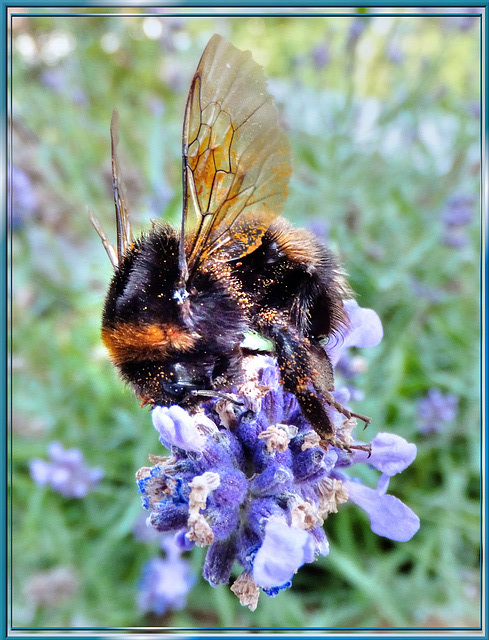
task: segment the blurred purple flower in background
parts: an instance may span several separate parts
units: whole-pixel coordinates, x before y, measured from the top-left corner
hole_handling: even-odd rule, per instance
[[[12,200],[11,221],[13,230],[20,228],[25,220],[31,218],[33,215],[38,203],[34,187],[29,177],[26,172],[19,168],[14,166],[12,169],[12,183],[8,185],[11,188]]]
[[[421,433],[426,434],[438,433],[442,432],[447,423],[452,422],[456,418],[458,410],[458,397],[453,394],[443,394],[440,389],[433,388],[428,391],[426,396],[419,401],[417,406],[418,418],[418,428]]]
[[[470,116],[476,119],[480,119],[481,115],[481,102],[480,100],[478,101],[471,101],[468,105],[467,109]]]
[[[308,225],[308,229],[316,235],[322,242],[326,242],[329,238],[330,226],[328,222],[323,218],[314,218]]]
[[[362,355],[353,355],[348,351],[344,351],[336,365],[335,372],[340,374],[347,379],[352,379],[363,373],[365,373],[367,369],[367,361]]]
[[[442,221],[444,225],[442,240],[443,244],[455,248],[460,248],[466,245],[468,241],[465,228],[471,223],[474,218],[474,208],[475,202],[473,196],[464,194],[453,194],[446,202],[441,214]]]
[[[413,276],[408,279],[409,288],[416,297],[423,298],[431,303],[436,304],[442,301],[444,297],[444,293],[443,290],[428,285],[424,282]]]
[[[346,43],[346,49],[353,49],[357,46],[358,41],[365,30],[370,20],[370,16],[359,16],[352,18],[350,26]]]
[[[191,573],[191,567],[189,562],[181,558],[182,551],[171,537],[166,536],[162,540],[161,545],[166,554],[165,558],[156,557],[148,561],[144,566],[139,586],[138,607],[142,613],[152,612],[160,616],[168,610],[178,610],[184,608],[186,604],[186,598],[195,581]]]
[[[64,67],[60,68],[49,68],[49,67],[40,72],[39,78],[41,82],[46,88],[51,90],[58,94],[69,96],[73,103],[85,106],[89,105],[89,98],[76,83],[73,83],[73,78],[68,69]]]
[[[330,60],[330,55],[328,47],[325,43],[320,43],[314,47],[311,53],[312,60],[314,65],[317,70],[321,70],[327,66]]]
[[[464,226],[470,223],[474,216],[474,201],[473,196],[464,194],[455,194],[449,197],[442,213],[442,219],[447,227],[453,227]]]
[[[357,420],[333,412],[337,439],[343,443],[340,448],[331,446],[327,451],[319,446],[320,438],[304,418],[294,395],[284,390],[275,360],[271,356],[255,355],[246,358],[245,369],[246,380],[234,391],[240,405],[222,399],[206,402],[199,412],[191,416],[180,407],[155,407],[152,413],[154,426],[160,435],[160,441],[171,453],[170,457],[149,456],[155,466],[139,469],[137,479],[144,507],[150,511],[149,523],[159,531],[173,532],[180,549],[188,549],[195,545],[208,547],[203,570],[203,577],[213,586],[229,582],[235,561],[244,569],[231,587],[242,603],[254,611],[261,588],[270,598],[289,586],[294,574],[302,565],[329,553],[329,546],[323,526],[324,520],[349,498],[349,487],[353,486],[351,499],[369,514],[372,531],[395,540],[408,540],[419,528],[418,517],[398,499],[386,494],[388,478],[408,466],[415,458],[417,448],[396,435],[380,434],[372,441],[370,458],[352,435]],[[382,326],[375,311],[360,308],[354,301],[345,301],[351,327],[326,347],[335,362],[349,346],[374,346],[382,339]],[[372,464],[383,473],[377,489],[372,489],[351,478],[348,471],[356,463]]]
[[[142,513],[137,519],[133,526],[132,531],[135,540],[139,542],[147,544],[156,543],[156,542],[161,543],[162,538],[162,534],[157,531],[152,527],[148,523],[146,514]]]
[[[461,31],[464,32],[468,31],[474,27],[478,23],[480,23],[481,17],[481,8],[475,7],[464,7],[460,10],[463,12],[472,13],[479,13],[479,16],[473,15],[460,16],[455,19],[457,28]]]
[[[48,453],[50,460],[34,459],[30,461],[30,474],[35,483],[40,486],[47,485],[59,493],[67,497],[82,498],[100,482],[104,475],[103,470],[96,468],[90,468],[85,464],[82,452],[77,449],[65,450],[59,442],[52,442],[48,447]]]
[[[394,64],[401,64],[404,62],[405,56],[404,52],[398,43],[394,40],[390,40],[387,44],[386,49],[387,58]]]

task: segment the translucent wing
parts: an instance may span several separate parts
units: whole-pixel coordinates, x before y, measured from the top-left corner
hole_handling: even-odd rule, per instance
[[[119,114],[117,109],[114,109],[112,114],[110,131],[111,135],[112,176],[112,183],[116,217],[117,239],[117,251],[118,263],[120,266],[124,254],[126,250],[134,240],[132,234],[128,207],[126,203],[125,193],[120,173],[118,157],[117,156],[117,148],[119,140]]]
[[[186,267],[181,265],[181,272],[192,273],[199,264],[220,251],[227,258],[237,258],[255,249],[272,219],[280,214],[287,195],[287,184],[291,170],[289,145],[285,134],[279,125],[277,112],[267,89],[265,76],[261,67],[253,61],[250,52],[240,51],[218,35],[214,35],[205,49],[193,79],[186,106],[183,134],[183,171],[184,205],[182,224],[182,236],[185,246]]]

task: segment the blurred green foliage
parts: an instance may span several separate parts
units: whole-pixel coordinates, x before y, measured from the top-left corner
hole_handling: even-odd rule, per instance
[[[480,48],[478,22],[471,18],[364,15],[345,17],[160,17],[156,11],[122,16],[95,8],[60,17],[47,12],[13,19],[12,82],[13,167],[25,179],[21,186],[14,180],[11,254],[13,267],[12,383],[13,401],[12,447],[13,625],[45,628],[88,626],[258,627],[462,627],[479,625],[480,455],[480,290],[479,215],[480,183]],[[226,36],[264,65],[292,145],[295,167],[285,214],[292,222],[327,227],[325,238],[340,255],[361,305],[374,308],[383,320],[385,335],[382,345],[365,353],[369,367],[356,383],[366,395],[360,410],[373,418],[367,436],[390,430],[417,444],[418,458],[389,488],[421,517],[421,529],[409,543],[393,543],[372,534],[363,512],[347,504],[324,524],[332,547],[329,556],[299,570],[290,589],[272,600],[263,595],[254,614],[243,608],[225,586],[213,589],[201,577],[189,594],[187,608],[158,617],[143,617],[137,610],[137,585],[143,563],[158,552],[158,544],[137,542],[132,531],[142,512],[133,474],[160,448],[148,414],[118,379],[99,341],[100,313],[112,270],[85,211],[89,205],[112,233],[109,127],[112,108],[119,107],[121,124],[121,161],[136,229],[161,216],[177,224],[181,205],[180,160],[183,110],[190,80],[205,44],[214,31]],[[29,474],[29,459],[46,456],[46,445],[53,440],[81,450],[90,465],[104,468],[104,481],[84,499],[69,499],[34,484]],[[420,435],[417,426],[416,403],[433,386],[460,397],[458,418],[436,434]],[[67,567],[76,579],[76,593],[38,607],[26,597],[26,586],[34,574],[59,566]],[[462,196],[471,203],[472,221],[464,226],[461,246],[447,246],[442,213],[453,196]],[[198,577],[203,563],[203,549],[188,554]]]

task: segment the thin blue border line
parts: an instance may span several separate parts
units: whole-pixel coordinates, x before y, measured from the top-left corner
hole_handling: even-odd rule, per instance
[[[203,628],[199,629],[193,628],[183,628],[180,627],[172,629],[180,631],[191,631],[195,636],[195,632],[210,631],[236,631],[240,630],[267,631],[269,630],[277,632],[276,628],[267,627],[261,628],[251,629],[240,627]],[[82,8],[89,6],[101,6],[113,9],[121,6],[120,3],[105,3],[89,2],[81,4],[68,4],[56,1],[44,6],[47,8],[75,6]],[[429,629],[420,627],[411,627],[408,631],[441,631],[445,632],[450,631],[473,631],[481,629],[483,627],[434,627]],[[78,631],[87,630],[94,631],[110,630],[119,631],[121,630],[134,631],[145,629],[151,630],[153,634],[156,628],[152,627],[144,628],[138,627],[120,627],[116,628],[102,627],[83,627],[75,629]],[[344,637],[344,633],[350,630],[359,631],[385,631],[390,630],[399,631],[399,628],[386,627],[381,629],[373,627],[371,628],[345,627],[338,630],[342,633],[337,637]],[[483,25],[481,19],[481,28],[482,62],[484,63],[484,55],[486,50],[484,36],[487,40],[488,30],[487,19]],[[343,14],[337,13],[322,13],[308,14],[295,13],[292,17],[318,17],[322,15],[330,15],[333,17],[340,17],[344,15],[352,16],[352,13]],[[250,5],[237,2],[215,2],[213,6],[239,7],[250,6],[263,7],[258,4]],[[202,8],[202,5],[192,2],[186,3],[176,3],[166,4],[161,8],[183,7],[198,7]],[[484,190],[484,176],[487,181],[487,164],[484,169],[481,164],[482,183],[481,181],[483,200],[487,204],[487,191]],[[441,7],[453,7],[458,8],[462,6],[470,6],[470,1],[465,2],[449,2],[437,5]],[[484,120],[484,114],[481,120],[481,144],[482,158],[484,159],[484,143],[483,128],[487,129],[487,119]],[[343,2],[334,3],[335,8],[345,6],[353,8],[358,8],[364,6],[360,4],[352,2],[347,3]],[[276,3],[272,2],[267,7],[271,6],[276,7],[280,6],[282,8],[296,5],[288,2]],[[459,11],[449,14],[453,16],[466,15],[483,15],[480,13]],[[206,14],[212,17],[222,17],[225,15],[228,17],[240,17],[238,13],[224,14],[211,13],[213,14]],[[2,67],[2,73],[0,77],[2,87],[6,87],[7,82],[6,77],[6,68]],[[50,631],[69,630],[73,632],[75,628],[51,627],[47,627],[42,630]],[[393,3],[377,3],[368,7],[368,8],[392,6]],[[194,14],[184,13],[181,16],[188,17],[204,17],[207,15],[203,13]],[[153,3],[149,2],[142,6],[134,6],[138,9],[160,5],[157,2]],[[395,15],[397,17],[413,17],[413,14],[396,14],[382,13],[383,16]],[[9,8],[26,6],[26,3],[16,2],[9,3]],[[485,259],[485,276],[489,275],[489,263],[488,258],[484,253]],[[308,5],[311,8],[325,7],[324,3],[320,2],[315,2]],[[415,16],[428,17],[431,15],[441,15],[435,11],[431,13],[414,14]],[[408,5],[418,7],[426,6],[426,3],[418,2],[413,2]],[[483,82],[483,63],[481,66],[481,101],[483,96],[482,90]],[[1,248],[7,258],[6,243],[2,242]],[[475,8],[488,9],[487,3],[480,4]],[[6,12],[2,14],[2,26],[6,25]],[[482,249],[485,249],[484,238],[484,224],[482,230]],[[48,15],[57,17],[58,14],[48,13],[42,13],[38,15]],[[485,90],[485,105],[487,108],[487,84]],[[9,148],[11,151],[11,137],[12,133],[10,129],[9,144]],[[301,627],[299,628],[290,628],[290,630],[297,630],[304,631],[305,629]],[[65,16],[74,17],[79,14],[69,13]],[[485,318],[484,328],[487,329],[487,314]],[[251,12],[245,12],[243,16],[252,16]],[[18,630],[28,630],[28,627],[19,627]],[[10,96],[10,109],[12,105],[12,90]],[[312,630],[324,630],[321,628],[305,628]],[[104,15],[103,14],[98,13],[92,15],[100,17]],[[5,147],[3,138],[0,142],[3,148]],[[365,15],[366,17],[370,14],[362,14],[354,13],[358,16]],[[173,628],[161,628],[168,632]],[[25,15],[33,16],[37,14],[31,13]],[[484,202],[483,203],[482,212],[484,217]],[[485,283],[483,277],[482,282],[483,288]],[[481,360],[481,364],[485,364],[485,360]],[[329,637],[334,638],[334,635],[328,634]],[[262,12],[256,15],[264,16]],[[483,263],[481,258],[481,273]],[[119,12],[116,16],[123,16]],[[485,294],[481,301],[485,301]],[[282,13],[277,13],[277,15],[285,15]],[[33,2],[27,6],[33,6]],[[430,3],[432,7],[436,3]],[[137,15],[143,15],[141,11]],[[487,593],[485,600],[487,605]],[[455,639],[458,636],[450,636]],[[10,59],[10,70],[11,68],[11,57]],[[6,123],[5,129],[9,125]],[[487,380],[485,389],[487,390]],[[112,12],[108,15],[114,15]],[[14,15],[20,15],[15,12]],[[88,16],[85,13],[81,15]],[[484,35],[482,32],[484,27]],[[9,63],[7,59],[6,65]],[[485,122],[485,127],[482,123]],[[11,272],[10,277],[13,277]],[[333,5],[326,5],[330,7]],[[10,410],[12,409],[10,404]],[[386,635],[386,638],[390,637]],[[5,5],[7,11],[7,6]]]
[[[485,623],[488,599],[487,594],[487,565],[484,550],[484,540],[487,529],[487,516],[484,520],[485,502],[487,479],[487,474],[484,474],[484,463],[487,458],[487,435],[485,431],[486,417],[484,409],[487,396],[487,387],[485,395],[483,387],[484,379],[487,386],[486,363],[484,348],[484,341],[487,334],[487,315],[485,311],[485,288],[487,280],[487,255],[485,251],[485,239],[484,229],[485,215],[484,200],[487,199],[487,184],[484,180],[484,173],[487,173],[487,167],[483,165],[485,161],[487,165],[487,157],[484,153],[484,132],[484,124],[487,129],[487,115],[485,111],[487,107],[487,81],[484,94],[484,72],[487,80],[487,64],[485,60],[487,49],[487,43],[488,27],[486,6],[486,14],[481,21],[481,49],[480,89],[481,105],[480,138],[481,168],[480,172],[481,188],[481,294],[481,360],[480,364],[481,376],[481,396],[480,400],[481,432],[480,462],[481,474],[480,482],[481,498],[480,512],[481,516],[480,547],[481,551],[480,564],[481,596],[481,608],[484,602],[485,606],[481,613],[481,624]],[[482,271],[484,259],[486,263],[485,278]]]
[[[13,434],[12,382],[10,378],[10,385],[5,387],[5,397],[2,393],[2,408],[5,412],[6,418],[6,425],[10,425],[10,433],[9,450],[5,449],[5,469],[9,471],[10,488],[7,483],[7,477],[2,476],[2,482],[6,484],[2,495],[5,495],[9,512],[5,511],[4,516],[6,526],[2,534],[2,544],[5,536],[5,556],[7,561],[6,565],[11,585],[13,573],[12,530],[10,525],[10,538],[7,537],[7,519],[12,525],[13,505],[12,495],[13,479],[12,463],[13,455]],[[13,289],[12,248],[11,219],[9,215],[12,204],[12,190],[10,188],[9,199],[5,213],[5,221],[6,229],[4,245],[2,241],[2,252],[5,259],[6,272],[5,287],[5,294],[9,289],[11,296]],[[5,159],[5,167],[3,173],[6,185],[8,179],[12,185],[12,128],[8,124],[7,117],[1,141],[2,149],[2,159]],[[8,371],[12,372],[12,330],[13,324],[11,299],[6,302],[5,329],[9,331],[9,339],[5,361],[8,375]],[[12,70],[11,63],[11,56],[7,55],[1,71],[1,86],[7,98],[7,87],[8,69]],[[12,594],[10,589],[10,598],[8,602],[9,612],[5,611],[5,630],[8,631],[8,613],[12,622]],[[8,8],[2,14],[1,32],[6,31]],[[6,108],[11,117],[12,111],[12,91]],[[11,52],[12,41],[10,36],[9,43]],[[2,610],[2,618],[4,614]]]
[[[393,2],[377,2],[366,7],[364,3],[341,1],[335,3],[327,4],[319,1],[301,5],[299,9],[339,9],[344,8],[353,10],[365,8],[369,9],[394,7],[403,8],[420,8],[428,6],[434,8],[432,13],[422,13],[423,18],[431,15],[458,16],[464,16],[483,15],[475,11],[463,11],[462,7],[469,9],[488,9],[488,3],[472,2],[468,0],[458,2],[454,0],[441,4],[429,3],[418,0],[398,6]],[[180,2],[163,3],[156,0],[139,5],[135,2],[129,6],[117,0],[100,2],[92,0],[82,3],[70,3],[63,0],[54,0],[50,3],[43,5],[14,0],[7,4],[4,0],[1,4],[11,9],[17,7],[36,7],[48,9],[55,8],[74,8],[97,7],[111,9],[138,9],[155,7],[163,9],[186,9],[198,8],[204,10],[210,6],[197,2]],[[271,1],[265,6],[258,3],[244,3],[237,0],[226,2],[216,0],[211,6],[225,9],[237,8],[280,9],[297,7],[296,2],[288,1]],[[299,12],[293,14],[285,13],[279,11],[276,15],[287,17],[314,17],[322,14],[307,13],[303,15]],[[437,13],[435,9],[438,5],[439,8],[456,8],[461,10],[450,14]],[[197,13],[197,17],[214,17],[220,14],[212,13]],[[383,16],[388,15],[399,17],[407,17],[408,13],[393,13],[391,14],[378,14]],[[48,15],[52,17],[59,17],[59,14],[47,13],[36,14],[32,12],[27,15]],[[265,17],[273,17],[273,13],[265,13],[261,11],[258,15]],[[333,17],[342,15],[335,11],[325,14]],[[370,13],[354,13],[358,16],[372,17]],[[234,13],[223,13],[227,17],[234,17],[238,15]],[[179,17],[173,13],[171,14],[161,14],[169,17]],[[182,17],[189,16],[189,13],[183,13]],[[97,13],[97,17],[105,15]],[[137,15],[142,15],[139,11]],[[251,15],[247,13],[243,15]]]
[[[449,630],[477,630],[477,627],[470,627],[466,628],[462,627],[454,627]],[[220,631],[228,630],[240,630],[244,628],[219,628]],[[51,631],[57,630],[66,629],[59,627],[55,627],[51,628],[44,628],[44,630],[53,630]],[[349,627],[347,628],[342,628],[342,631],[346,631],[349,629],[360,631],[360,628]],[[362,632],[363,631],[367,631],[377,629],[375,628],[361,628]],[[410,628],[411,631],[420,630],[423,628]],[[95,630],[110,629],[108,628],[102,628],[104,627],[99,628],[92,628]],[[18,630],[27,630],[28,628],[19,627]],[[262,628],[262,630],[275,630],[272,628]],[[315,17],[307,13],[304,17]],[[185,630],[190,630],[190,628],[179,628],[179,630]],[[121,629],[132,629],[136,630],[138,628],[118,628]],[[444,628],[439,628],[441,630],[446,631],[450,629]],[[301,628],[290,628],[296,630],[304,630]],[[432,631],[439,629],[437,628],[430,628],[430,631]],[[78,14],[66,14],[71,17]],[[295,17],[301,17],[301,15],[295,14]],[[481,69],[481,83],[482,81],[482,67]],[[215,14],[211,14],[215,17],[219,17]],[[10,98],[12,99],[12,92],[11,90]],[[209,630],[216,630],[213,628],[209,628]],[[387,629],[396,629],[394,628],[384,628]],[[93,14],[99,16],[102,14]],[[332,14],[337,16],[341,14]],[[427,14],[422,14],[426,17],[427,17]],[[407,14],[401,14],[404,15],[407,17]],[[482,142],[482,135],[481,137],[481,144]],[[33,15],[32,13],[27,15]],[[11,105],[11,99],[10,101],[10,107]],[[91,628],[87,628],[88,631]],[[311,628],[312,631],[315,628]],[[191,629],[194,631],[195,633],[195,629]],[[205,629],[201,629],[202,632]],[[457,14],[452,15],[458,15],[458,11]],[[44,13],[40,15],[45,15]],[[249,13],[245,15],[250,15]],[[394,15],[399,15],[398,13]],[[472,13],[468,15],[473,15]],[[183,14],[188,15],[189,14]],[[481,125],[482,128],[482,122]],[[82,14],[85,15],[87,14]],[[235,15],[237,14],[232,14]],[[482,97],[482,92],[481,95]],[[11,150],[11,145],[10,148]]]
[[[264,16],[261,12],[232,13],[234,14],[216,12],[210,16],[197,13],[186,13],[156,14],[156,17],[179,17],[183,18],[202,17],[214,17],[212,18],[227,17],[231,18],[238,17],[286,17],[286,14],[280,13],[271,13]],[[482,13],[470,12],[454,12],[449,14],[433,12],[427,13],[406,13],[402,14],[392,13],[375,14],[384,17],[418,17],[422,18],[433,17],[482,17]],[[353,12],[347,13],[294,13],[293,18],[310,18],[312,19],[320,17],[360,17],[371,18],[372,14],[360,14]],[[114,13],[57,13],[55,17],[113,17]],[[26,12],[28,13],[17,12],[13,12],[10,17],[52,17],[52,14]],[[139,17],[150,16],[155,17],[154,13],[139,12],[118,13],[114,15],[117,17],[124,17],[135,16]]]

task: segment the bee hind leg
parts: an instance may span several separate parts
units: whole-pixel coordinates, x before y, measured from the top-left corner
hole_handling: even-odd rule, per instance
[[[352,412],[338,402],[330,392],[326,391],[321,391],[325,401],[348,419],[353,417],[362,420],[365,424],[364,429],[368,427],[371,422],[371,418],[367,416],[358,413]]]
[[[323,349],[306,338],[300,335],[295,327],[282,323],[277,322],[267,326],[268,333],[275,343],[278,362],[282,380],[286,390],[294,394],[302,410],[305,417],[319,436],[322,448],[327,450],[330,445],[346,451],[359,447],[347,443],[337,431],[327,410],[326,405],[330,405],[348,419],[355,417],[364,421],[366,425],[371,422],[368,417],[351,412],[338,402],[329,390],[334,388],[334,378],[332,365]]]

